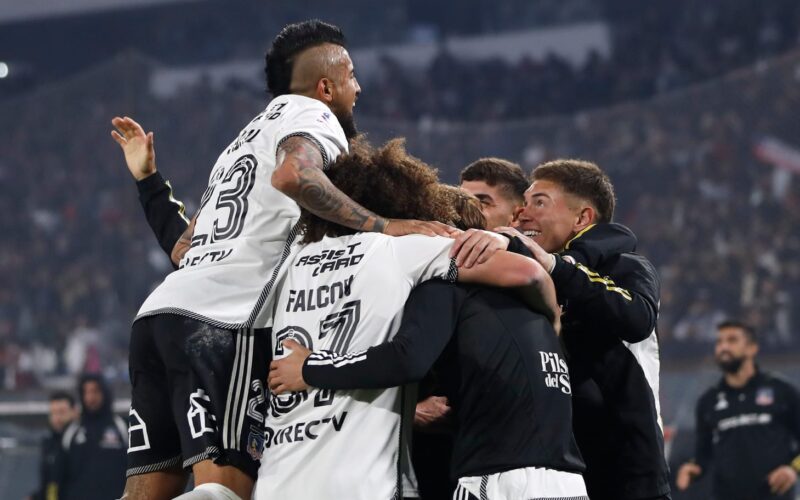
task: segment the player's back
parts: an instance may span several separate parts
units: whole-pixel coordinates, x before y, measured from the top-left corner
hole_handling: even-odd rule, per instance
[[[406,447],[415,401],[415,391],[398,387],[384,390],[361,390],[345,391],[313,390],[271,397],[264,451],[255,498],[392,499],[403,479],[403,496],[415,496],[416,490]],[[453,262],[448,256],[453,240],[418,235],[395,238],[375,233],[361,233],[355,235],[324,239],[301,248],[290,263],[275,303],[273,345],[275,357],[286,355],[280,341],[290,338],[312,349],[351,354],[355,360],[368,348],[391,339],[397,331],[406,299],[414,285],[433,277],[445,277],[454,272]]]
[[[418,291],[436,295],[453,294],[456,313],[456,334],[447,346],[434,367],[443,391],[456,411],[458,423],[451,466],[453,477],[480,476],[517,468],[540,467],[568,472],[581,473],[585,467],[572,434],[571,423],[572,418],[570,377],[557,335],[547,317],[531,310],[511,292],[490,287],[460,284],[448,287],[435,283],[429,283]]]
[[[347,149],[347,142],[342,129],[333,113],[321,101],[298,95],[288,94],[276,98],[240,132],[238,136],[220,155],[210,173],[208,186],[202,197],[190,249],[181,261],[178,270],[170,274],[142,305],[137,318],[165,312],[189,316],[219,327],[232,329],[252,326],[267,299],[296,235],[295,225],[299,216],[298,205],[271,185],[271,177],[276,168],[276,154],[280,143],[288,137],[303,136],[315,143],[321,151],[324,167]]]

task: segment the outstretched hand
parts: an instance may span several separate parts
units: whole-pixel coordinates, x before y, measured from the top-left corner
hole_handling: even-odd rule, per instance
[[[140,124],[128,117],[114,117],[111,122],[116,129],[111,131],[111,136],[120,146],[123,151],[129,171],[138,182],[156,172],[153,132],[145,133]]]
[[[293,340],[287,339],[282,342],[283,348],[292,351],[289,355],[281,359],[272,361],[270,365],[270,370],[268,378],[268,386],[273,393],[278,395],[288,392],[294,392],[309,389],[302,375],[302,369],[305,361],[311,353],[310,350]]]

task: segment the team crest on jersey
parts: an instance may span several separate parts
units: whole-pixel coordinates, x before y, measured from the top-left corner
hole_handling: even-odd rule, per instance
[[[724,392],[719,392],[717,395],[717,402],[714,408],[717,411],[725,410],[729,407],[729,403],[727,401],[726,396]]]
[[[265,438],[262,432],[260,432],[251,428],[247,440],[247,450],[249,454],[254,461],[259,461],[262,457],[264,446]]]
[[[756,394],[755,403],[760,406],[768,406],[773,404],[774,400],[774,390],[770,387],[763,387],[758,389]]]
[[[102,448],[122,448],[122,441],[120,437],[116,431],[113,427],[107,427],[104,432],[99,445]]]

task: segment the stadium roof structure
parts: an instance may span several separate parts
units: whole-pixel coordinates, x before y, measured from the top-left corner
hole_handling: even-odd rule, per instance
[[[198,2],[203,0],[70,0],[66,2],[58,0],[3,0],[0,4],[0,24],[64,16],[75,15],[120,9],[136,9],[144,7],[179,3]]]

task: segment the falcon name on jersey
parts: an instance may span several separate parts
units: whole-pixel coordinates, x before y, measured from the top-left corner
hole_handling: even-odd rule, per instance
[[[415,497],[417,492],[407,446],[416,399],[415,386],[378,390],[337,391],[314,389],[271,397],[266,424],[263,456],[256,488],[256,498],[370,499],[391,499],[402,488],[402,496]],[[362,358],[366,349],[391,339],[397,331],[406,299],[414,286],[430,278],[455,279],[455,267],[449,255],[453,239],[413,235],[396,238],[374,233],[360,233],[355,235],[331,238],[301,247],[291,259],[274,305],[273,352],[275,359],[287,355],[281,341],[292,339],[312,350],[326,351],[308,363],[334,363],[332,354],[351,353],[343,362]]]
[[[305,136],[319,147],[325,167],[341,153],[347,151],[347,141],[338,120],[323,102],[299,95],[285,95],[273,99],[264,111],[255,117],[220,155],[210,173],[208,186],[202,197],[190,249],[181,261],[179,267],[146,299],[136,318],[162,313],[170,313],[188,316],[222,328],[235,329],[263,322],[258,316],[267,300],[296,234],[295,226],[299,215],[298,204],[271,186],[271,177],[276,168],[277,149],[282,141],[293,136]]]

